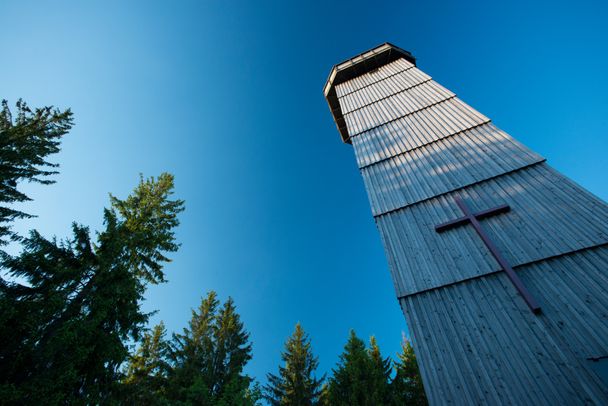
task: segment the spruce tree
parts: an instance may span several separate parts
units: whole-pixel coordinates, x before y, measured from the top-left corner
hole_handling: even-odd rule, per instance
[[[161,322],[153,328],[151,332],[146,332],[143,337],[142,342],[134,355],[130,356],[125,377],[123,380],[124,385],[123,389],[125,402],[130,404],[153,405],[157,405],[166,404],[166,381],[170,366],[167,361],[168,351],[168,344],[165,338],[166,332],[165,325]]]
[[[351,330],[348,340],[341,355],[337,368],[333,370],[333,377],[329,379],[328,396],[329,403],[333,406],[348,406],[352,405],[365,406],[374,406],[378,404],[374,394],[378,392],[374,386],[376,382],[373,370],[371,357],[367,350],[364,342],[356,336],[354,330]]]
[[[368,351],[370,359],[370,367],[371,383],[369,387],[370,392],[370,396],[375,403],[379,405],[388,405],[391,400],[390,376],[392,372],[392,363],[389,357],[383,359],[380,349],[374,336],[370,337],[370,345]]]
[[[319,405],[324,377],[317,379],[314,373],[318,366],[318,358],[313,355],[310,339],[298,322],[293,333],[287,340],[285,344],[285,349],[281,356],[284,366],[279,366],[279,375],[267,374],[268,382],[264,389],[264,396],[271,405],[282,406],[306,406]]]
[[[426,405],[427,401],[416,358],[412,347],[410,341],[404,338],[402,344],[402,352],[398,354],[398,361],[395,363],[396,375],[391,384],[393,396],[393,403],[396,405],[419,406]]]
[[[116,392],[121,365],[128,356],[127,340],[138,341],[150,315],[141,312],[140,305],[147,285],[164,282],[163,264],[169,261],[165,254],[177,250],[173,231],[179,222],[176,215],[183,210],[183,201],[171,199],[174,177],[163,173],[158,179],[142,179],[131,195],[123,201],[111,195],[111,206],[104,211],[104,230],[98,233],[94,242],[87,227],[73,224],[73,237],[65,241],[48,240],[34,230],[23,242],[23,252],[14,258],[3,254],[3,265],[10,275],[23,283],[4,283],[0,290],[0,368],[0,395],[8,403],[14,400],[21,404],[109,403]]]
[[[180,401],[184,404],[193,403],[198,403],[202,405],[211,405],[212,360],[212,355],[214,351],[213,334],[213,328],[219,303],[216,293],[212,291],[202,301],[197,312],[193,310],[188,327],[183,329],[183,334],[174,334],[171,346],[171,359],[174,367],[170,374],[169,385],[169,396],[174,401]]]
[[[10,230],[10,223],[16,219],[32,217],[31,215],[7,206],[12,204],[31,200],[28,196],[17,189],[20,182],[35,182],[43,184],[49,184],[54,182],[49,176],[57,173],[57,165],[48,161],[47,157],[59,151],[61,139],[71,129],[73,122],[73,117],[70,109],[61,111],[52,107],[45,107],[32,110],[20,99],[16,104],[16,117],[12,114],[7,101],[3,99],[0,111],[0,245],[4,245],[10,240],[15,240],[19,237]]]
[[[184,329],[183,334],[174,334],[171,352],[173,368],[170,374],[168,391],[170,401],[177,404],[218,405],[252,405],[257,403],[257,392],[250,386],[253,380],[243,373],[244,367],[251,358],[252,347],[247,333],[235,307],[233,300],[229,298],[221,307],[216,293],[212,291],[202,301],[198,311],[192,311],[192,316],[188,327]]]

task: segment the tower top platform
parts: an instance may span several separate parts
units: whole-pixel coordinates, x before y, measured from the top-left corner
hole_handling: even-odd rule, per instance
[[[350,144],[350,138],[337,96],[335,86],[345,82],[356,77],[375,70],[382,66],[401,58],[403,58],[416,65],[415,57],[409,52],[387,42],[336,65],[332,69],[324,87],[324,94],[329,105],[330,109],[343,141]]]

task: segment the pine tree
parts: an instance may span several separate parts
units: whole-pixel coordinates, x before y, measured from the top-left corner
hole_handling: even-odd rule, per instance
[[[0,245],[6,244],[8,240],[15,240],[19,237],[10,230],[10,224],[13,220],[23,218],[31,218],[29,214],[10,208],[4,205],[23,202],[31,199],[17,188],[18,184],[23,181],[49,184],[54,182],[49,176],[58,173],[55,168],[58,166],[46,160],[48,156],[58,152],[61,139],[71,128],[74,121],[70,110],[61,111],[52,107],[37,108],[33,112],[22,99],[16,103],[17,113],[14,119],[6,100],[3,100],[0,112],[0,205]]]
[[[183,334],[175,334],[172,342],[171,358],[174,366],[169,378],[169,398],[173,403],[207,405],[254,405],[257,401],[257,392],[250,386],[252,379],[243,374],[244,367],[251,358],[252,347],[247,333],[235,307],[233,300],[229,298],[221,307],[216,293],[212,291],[202,301],[198,311],[193,311],[188,328],[184,329]]]
[[[396,375],[392,382],[393,403],[396,405],[419,406],[428,404],[424,390],[415,354],[409,340],[404,337],[402,344],[402,352],[398,354],[398,360],[395,364],[396,371]]]
[[[170,199],[173,187],[173,176],[164,173],[157,179],[143,180],[125,201],[111,196],[111,207],[104,212],[105,229],[97,234],[96,243],[92,241],[88,228],[74,224],[73,237],[66,241],[49,240],[34,231],[23,242],[24,252],[16,257],[3,256],[3,265],[11,276],[26,283],[4,283],[0,292],[0,361],[0,394],[5,399],[19,399],[20,404],[104,403],[110,400],[115,393],[121,365],[128,356],[127,340],[139,340],[149,316],[141,311],[140,306],[147,285],[164,282],[163,264],[169,261],[164,253],[177,251],[173,230],[179,223],[177,216],[183,209],[183,201]]]
[[[264,387],[265,397],[271,405],[282,406],[306,406],[319,405],[324,377],[317,379],[314,373],[318,366],[318,358],[313,355],[310,339],[298,322],[293,333],[287,340],[285,344],[285,351],[280,355],[285,366],[279,366],[279,375],[267,374],[269,383]]]
[[[366,406],[374,406],[378,404],[374,394],[379,391],[374,386],[376,382],[372,364],[372,360],[364,342],[356,336],[355,332],[351,330],[348,340],[340,357],[337,369],[333,370],[333,377],[329,380],[328,395],[329,404],[333,406],[351,405]]]
[[[170,369],[170,366],[167,361],[168,351],[168,344],[165,338],[166,332],[165,325],[161,322],[150,331],[144,334],[142,342],[135,354],[130,357],[127,368],[126,375],[123,381],[125,394],[122,398],[129,404],[152,405],[157,405],[166,404],[166,386],[167,374]]]

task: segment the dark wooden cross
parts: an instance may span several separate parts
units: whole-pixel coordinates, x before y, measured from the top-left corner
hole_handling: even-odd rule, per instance
[[[459,196],[455,196],[455,201],[464,214],[464,216],[435,226],[435,230],[439,233],[468,223],[472,224],[477,233],[498,263],[507,274],[509,278],[532,311],[536,314],[540,313],[541,309],[533,297],[526,288],[512,268],[507,262],[482,228],[479,220],[495,215],[508,212],[511,208],[507,205],[504,205],[474,213],[469,208]]]

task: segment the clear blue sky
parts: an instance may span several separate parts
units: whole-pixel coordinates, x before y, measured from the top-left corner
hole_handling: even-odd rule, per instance
[[[56,159],[62,165],[58,183],[49,187],[27,187],[36,201],[23,207],[40,217],[16,225],[20,232],[35,227],[47,235],[67,236],[73,219],[99,229],[108,191],[124,197],[138,181],[138,174],[156,175],[165,170],[176,174],[177,194],[188,205],[177,235],[183,247],[166,270],[170,282],[150,290],[144,308],[160,310],[154,321],[163,319],[170,330],[182,329],[203,294],[214,288],[222,298],[233,296],[254,342],[254,357],[247,370],[259,379],[276,367],[284,340],[299,320],[310,334],[324,372],[334,365],[351,327],[365,338],[375,334],[385,354],[394,354],[407,327],[396,300],[385,257],[350,146],[342,144],[321,91],[332,65],[388,40],[415,53],[419,67],[521,141],[548,158],[549,163],[604,199],[608,199],[608,8],[605,2],[463,2],[444,3],[428,1],[315,3],[311,2],[149,2],[53,2],[5,1],[0,5],[1,97],[13,102],[21,96],[33,106],[53,104],[74,109],[76,125]]]

